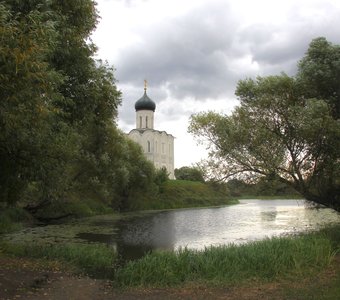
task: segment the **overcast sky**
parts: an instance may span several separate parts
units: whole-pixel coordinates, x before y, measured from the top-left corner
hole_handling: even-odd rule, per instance
[[[283,71],[290,75],[295,75],[297,62],[305,53],[311,40],[322,35],[331,43],[340,44],[340,0],[334,0],[102,0],[97,0],[99,14],[101,18],[93,37],[93,42],[99,47],[97,58],[106,60],[116,68],[115,75],[118,81],[118,88],[123,92],[123,102],[120,108],[118,125],[123,131],[128,132],[135,127],[135,116],[134,103],[143,95],[144,79],[148,80],[148,96],[156,102],[155,129],[164,130],[175,136],[175,167],[188,166],[199,161],[206,156],[206,150],[197,144],[187,130],[190,115],[202,111],[212,110],[229,114],[238,103],[234,93],[238,80],[259,75],[275,75]]]

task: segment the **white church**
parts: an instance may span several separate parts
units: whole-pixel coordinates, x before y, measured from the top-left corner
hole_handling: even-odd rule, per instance
[[[144,91],[144,95],[135,103],[136,117],[136,128],[131,130],[128,135],[131,139],[142,146],[145,156],[159,169],[165,167],[168,173],[170,179],[175,179],[174,172],[174,136],[164,131],[154,130],[154,114],[156,107],[155,102],[148,97],[146,92],[147,88],[145,80]]]

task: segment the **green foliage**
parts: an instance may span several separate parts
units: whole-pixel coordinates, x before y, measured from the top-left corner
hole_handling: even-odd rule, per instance
[[[12,204],[19,200],[30,179],[41,174],[36,174],[44,167],[40,159],[46,155],[44,144],[53,143],[52,148],[58,145],[54,135],[58,132],[52,132],[55,115],[51,102],[60,97],[55,87],[62,82],[63,76],[49,67],[48,60],[55,46],[57,34],[54,29],[53,22],[47,21],[48,13],[32,10],[26,15],[14,15],[4,5],[0,3],[0,39],[5,47],[1,47],[0,60],[1,87],[0,92],[1,103],[0,108],[0,162],[1,166],[0,183],[0,193],[2,201]]]
[[[161,188],[164,183],[169,180],[169,175],[165,167],[160,168],[162,169],[157,169],[155,173],[155,178],[154,180],[156,185],[160,187]]]
[[[296,190],[289,185],[288,185],[284,182],[280,181],[278,178],[262,177],[261,177],[258,182],[254,185],[255,191],[254,195],[261,196],[293,196],[298,197],[300,194],[296,192]]]
[[[340,119],[340,88],[339,84],[340,78],[340,45],[334,45],[326,40],[324,37],[320,37],[313,40],[310,44],[307,52],[304,58],[299,63],[298,79],[300,86],[303,90],[303,94],[308,98],[312,98],[325,99],[331,108],[333,117],[336,119]]]
[[[286,197],[299,197],[299,194],[289,185],[275,178],[261,177],[257,182],[253,183],[247,183],[242,180],[236,179],[232,179],[227,182],[226,185],[231,197],[243,197],[248,196],[255,197],[260,196],[279,197],[277,196]]]
[[[58,219],[61,215],[65,221],[66,217],[78,218],[92,216],[98,214],[106,214],[114,212],[107,204],[102,202],[94,196],[91,198],[86,198],[78,199],[78,197],[71,198],[71,196],[65,201],[60,201],[62,200],[52,202],[45,206],[41,209],[37,210],[34,215],[37,220],[44,221]]]
[[[115,274],[116,285],[125,286],[155,287],[174,286],[195,283],[223,286],[236,283],[243,283],[254,279],[268,281],[280,278],[286,278],[294,276],[303,277],[312,272],[316,273],[321,269],[329,265],[337,248],[332,247],[332,240],[324,233],[315,233],[296,237],[274,238],[237,246],[233,245],[207,248],[203,251],[198,251],[183,249],[176,253],[164,252],[157,252],[150,254],[139,260],[130,262]]]
[[[217,177],[221,180],[231,178],[253,180],[259,177],[270,177],[290,185],[307,199],[340,210],[340,204],[340,167],[339,163],[340,135],[340,125],[334,114],[333,98],[327,98],[326,93],[322,93],[322,88],[315,86],[319,93],[306,93],[306,84],[313,85],[307,66],[316,67],[317,63],[312,56],[315,46],[326,51],[328,59],[338,57],[332,51],[338,53],[339,46],[333,47],[322,39],[312,41],[309,51],[300,64],[299,74],[295,78],[282,74],[278,76],[259,77],[255,80],[247,79],[239,82],[236,93],[241,103],[234,111],[232,115],[222,115],[212,112],[202,113],[192,116],[189,131],[201,140],[207,142],[210,147],[210,154],[211,160],[206,165],[207,173],[212,177]],[[337,67],[329,68],[329,72],[338,78]],[[333,65],[338,66],[340,61],[340,57]]]
[[[158,191],[155,182],[156,171],[152,163],[146,159],[140,146],[127,138],[124,138],[126,144],[123,152],[123,162],[118,170],[121,175],[116,177],[114,182],[117,183],[116,188],[119,193],[119,210],[134,210],[139,209],[141,203],[148,198],[154,198]]]
[[[238,197],[246,195],[253,195],[254,193],[254,189],[252,184],[248,184],[241,180],[237,179],[230,179],[226,184],[229,192],[232,197]]]
[[[70,214],[78,216],[92,214],[93,210],[86,202],[90,195],[100,206],[123,209],[129,206],[133,196],[154,189],[154,167],[144,158],[142,150],[117,129],[115,122],[122,95],[117,89],[112,67],[106,63],[93,59],[97,47],[91,42],[90,36],[96,25],[98,17],[94,0],[48,1],[39,0],[21,1],[7,1],[0,2],[0,99],[0,201],[9,206],[21,205],[34,215],[41,217],[54,215],[54,217]]]
[[[204,182],[203,172],[197,167],[189,167],[185,166],[178,169],[175,169],[175,175],[176,179],[181,180],[197,181]]]

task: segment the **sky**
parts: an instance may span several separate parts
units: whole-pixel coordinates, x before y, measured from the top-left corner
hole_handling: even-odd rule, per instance
[[[148,81],[147,94],[156,104],[154,129],[163,130],[175,136],[175,168],[193,165],[208,156],[205,147],[197,144],[193,136],[187,132],[190,116],[200,112],[213,111],[229,115],[238,104],[237,98],[234,94],[238,80],[260,76],[276,75],[284,72],[292,76],[296,73],[297,63],[304,55],[312,39],[322,36],[334,44],[340,44],[340,0],[334,0],[101,0],[97,0],[97,7],[100,19],[92,39],[99,49],[96,58],[106,61],[115,68],[118,89],[122,92],[122,104],[119,110],[118,127],[127,133],[135,127],[135,114],[134,103],[144,94],[144,79]]]

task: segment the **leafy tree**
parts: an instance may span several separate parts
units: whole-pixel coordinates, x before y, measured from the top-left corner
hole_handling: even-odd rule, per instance
[[[12,205],[19,200],[29,183],[43,177],[48,178],[52,171],[52,167],[47,167],[47,159],[51,164],[55,164],[55,169],[62,167],[59,163],[60,154],[67,157],[67,153],[75,150],[72,137],[73,133],[62,123],[57,124],[58,112],[52,103],[62,97],[56,88],[62,83],[64,77],[49,66],[48,60],[55,47],[57,35],[52,22],[48,20],[48,13],[32,10],[26,15],[14,14],[4,5],[0,3],[0,38],[2,42],[0,49],[0,132],[0,199]],[[66,139],[70,147],[66,153],[64,151]],[[59,183],[54,182],[54,187]]]
[[[96,26],[98,17],[94,1],[90,0],[49,1],[37,0],[9,0],[0,2],[0,98],[0,201],[13,205],[18,201],[25,203],[28,210],[34,213],[56,201],[67,201],[71,198],[93,197],[118,209],[124,206],[124,202],[135,191],[144,191],[153,186],[154,170],[152,165],[146,161],[141,150],[116,128],[117,109],[121,102],[121,95],[116,86],[112,67],[93,58],[96,48],[89,36]]]
[[[309,200],[340,210],[339,188],[340,170],[339,166],[340,132],[340,125],[334,114],[333,100],[321,98],[321,94],[313,94],[313,98],[309,98],[301,84],[303,75],[302,68],[296,78],[292,78],[284,74],[277,76],[259,77],[255,80],[249,79],[243,80],[238,83],[236,94],[239,98],[241,105],[235,109],[231,116],[217,114],[213,112],[202,113],[192,116],[189,131],[199,138],[208,142],[212,159],[209,166],[218,171],[221,179],[271,176],[279,179],[295,189]],[[308,59],[308,53],[301,64]]]
[[[204,179],[202,171],[197,167],[189,167],[185,166],[178,169],[175,169],[175,175],[176,179],[183,180],[197,181],[204,182]]]
[[[298,195],[298,193],[289,185],[283,182],[278,178],[271,176],[267,176],[265,177],[261,177],[258,181],[253,187],[254,193],[254,195],[261,196],[287,196]]]
[[[297,78],[300,85],[299,88],[303,90],[303,95],[307,98],[316,98],[325,100],[330,107],[334,118],[339,120],[340,116],[340,84],[339,86],[340,78],[340,45],[334,45],[326,40],[323,36],[315,39],[311,42],[308,50],[304,58],[298,64],[299,69],[298,71]]]

